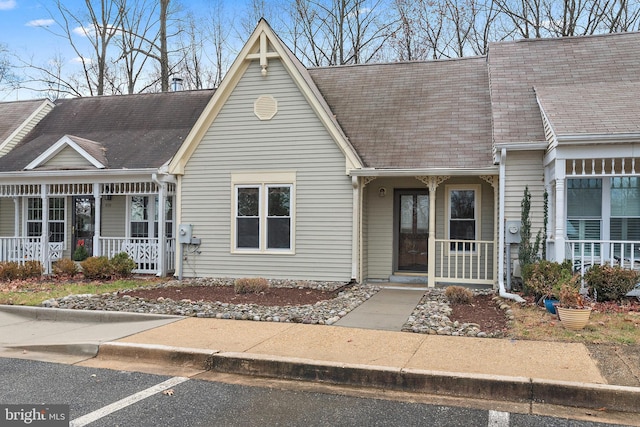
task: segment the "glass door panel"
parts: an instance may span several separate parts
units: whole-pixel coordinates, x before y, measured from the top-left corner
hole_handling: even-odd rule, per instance
[[[427,190],[416,190],[408,191],[404,190],[397,193],[397,210],[396,214],[398,219],[397,242],[397,270],[408,272],[427,272],[427,259],[429,212],[429,198]]]

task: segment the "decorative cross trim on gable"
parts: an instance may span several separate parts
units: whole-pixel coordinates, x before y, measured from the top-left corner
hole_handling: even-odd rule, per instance
[[[103,169],[107,168],[107,160],[104,154],[105,148],[99,143],[70,135],[65,135],[59,140],[25,167],[25,170],[32,170],[44,165],[64,149],[64,148],[69,147],[75,151],[86,160],[98,169]]]

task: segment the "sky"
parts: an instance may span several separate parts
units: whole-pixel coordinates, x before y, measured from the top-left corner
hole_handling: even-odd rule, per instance
[[[67,63],[68,70],[75,66],[79,68],[77,55],[70,47],[68,41],[52,34],[51,30],[55,30],[56,24],[51,15],[57,11],[54,0],[0,0],[0,45],[4,45],[12,53],[26,60],[30,60],[37,64],[43,64],[54,56],[61,56]],[[42,98],[41,94],[23,90],[9,92],[0,90],[0,102],[24,99]],[[85,0],[63,0],[63,5],[72,11],[85,10]],[[191,9],[197,9],[199,4],[207,3],[207,0],[182,0],[182,4]],[[238,4],[238,0],[225,3]]]

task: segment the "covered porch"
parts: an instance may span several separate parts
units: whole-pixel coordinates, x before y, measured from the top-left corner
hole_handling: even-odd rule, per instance
[[[366,280],[402,280],[426,283],[430,288],[440,284],[474,284],[495,286],[497,282],[497,235],[498,177],[485,170],[483,174],[457,173],[427,175],[407,174],[387,174],[376,171],[377,175],[359,177],[362,186],[361,275]]]
[[[121,173],[109,173],[100,178],[63,177],[61,173],[48,173],[47,178],[30,176],[24,183],[9,183],[16,179],[0,178],[0,261],[23,262],[33,260],[41,262],[46,273],[50,273],[54,262],[63,258],[78,260],[77,254],[82,253],[86,256],[106,256],[110,258],[121,252],[126,252],[136,263],[135,273],[163,276],[175,270],[176,245],[174,235],[174,220],[173,203],[176,187],[172,177],[165,175],[150,174],[134,176]]]

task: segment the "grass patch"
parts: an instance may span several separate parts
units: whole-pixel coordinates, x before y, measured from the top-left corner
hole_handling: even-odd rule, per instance
[[[99,294],[143,287],[159,283],[160,279],[148,279],[131,279],[103,282],[71,281],[67,282],[45,281],[25,281],[4,283],[0,283],[0,304],[37,306],[47,299],[62,297],[75,294]]]
[[[515,339],[549,341],[555,341],[603,344],[640,344],[640,316],[637,312],[621,313],[612,313],[592,312],[589,322],[584,329],[576,331],[566,330],[556,316],[549,313],[543,308],[531,305],[523,306],[512,304],[512,309],[515,319],[509,333],[509,337]]]

